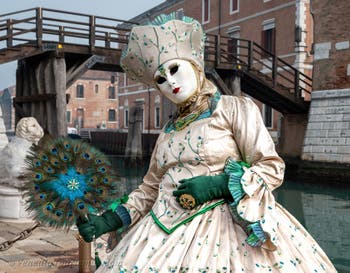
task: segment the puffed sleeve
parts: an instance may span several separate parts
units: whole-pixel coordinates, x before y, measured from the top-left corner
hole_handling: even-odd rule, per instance
[[[248,234],[247,242],[254,246],[259,246],[271,250],[275,250],[278,243],[278,239],[276,233],[278,222],[275,216],[275,199],[271,191],[281,185],[284,175],[285,165],[283,161],[276,152],[274,143],[270,135],[263,122],[260,111],[256,105],[251,99],[243,97],[236,97],[232,99],[232,111],[231,122],[233,135],[241,154],[242,161],[248,163],[242,166],[243,174],[238,182],[239,184],[233,187],[234,194],[233,195],[237,197],[231,208],[235,217],[239,220]]]
[[[131,225],[135,224],[139,219],[149,212],[153,205],[158,195],[159,185],[162,175],[161,171],[157,164],[156,158],[156,154],[158,147],[157,142],[152,154],[150,161],[149,168],[146,174],[143,179],[143,183],[139,185],[139,187],[133,191],[128,195],[128,201],[123,205],[128,211],[130,215],[131,219]]]

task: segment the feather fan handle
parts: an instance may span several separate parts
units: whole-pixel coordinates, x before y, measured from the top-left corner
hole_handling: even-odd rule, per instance
[[[24,187],[25,193],[27,197],[28,210],[34,211],[34,216],[36,220],[49,226],[64,227],[68,228],[76,223],[78,218],[85,218],[88,212],[99,213],[108,208],[110,203],[114,201],[118,195],[118,187],[115,174],[112,171],[110,162],[104,154],[90,145],[80,140],[76,140],[63,137],[54,139],[50,139],[39,146],[33,146],[26,159],[29,181]]]

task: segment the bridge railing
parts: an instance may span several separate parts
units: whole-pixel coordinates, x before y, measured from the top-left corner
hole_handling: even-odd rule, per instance
[[[0,49],[11,48],[21,44],[33,44],[41,48],[44,42],[54,42],[62,44],[75,44],[88,45],[92,51],[96,47],[113,48],[120,49],[120,44],[127,44],[127,35],[130,30],[130,26],[137,24],[137,23],[117,19],[74,12],[62,11],[44,8],[34,8],[0,15]]]
[[[216,67],[222,67],[236,69],[256,74],[272,85],[272,87],[280,87],[286,89],[296,97],[299,98],[311,93],[312,87],[312,79],[292,66],[286,61],[278,57],[265,49],[256,43],[252,41],[244,39],[238,39],[224,36],[207,34],[205,57],[206,61],[213,62]]]
[[[128,34],[132,26],[138,23],[133,22],[75,12],[62,11],[53,9],[41,8],[33,8],[0,15],[0,55],[3,54],[2,49],[14,50],[20,50],[15,46],[27,44],[48,50],[56,49],[57,46],[66,44],[81,45],[89,46],[92,54],[96,47],[100,47],[112,49],[120,49],[122,45],[127,44],[128,38]],[[244,69],[248,72],[258,74],[260,78],[265,78],[265,80],[270,82],[273,87],[279,86],[286,89],[297,97],[301,97],[310,92],[312,88],[312,79],[296,69],[287,62],[269,52],[253,41],[242,39],[238,39],[217,35],[212,35],[208,34],[206,44],[206,61],[213,62],[218,67],[223,65],[235,69]]]

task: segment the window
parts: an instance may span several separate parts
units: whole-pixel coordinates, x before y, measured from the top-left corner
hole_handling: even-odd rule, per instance
[[[94,87],[95,94],[98,94],[99,90],[99,85],[97,84],[95,84],[95,89]]]
[[[68,124],[69,123],[71,122],[71,111],[67,111],[66,114]]]
[[[227,46],[227,50],[228,54],[227,59],[228,62],[237,62],[237,56],[239,53],[239,40],[236,40],[240,38],[240,28],[241,27],[237,26],[230,29],[229,29],[228,33],[231,39],[228,40]]]
[[[160,128],[160,108],[161,107],[157,106],[155,108],[155,128]]]
[[[77,120],[76,124],[77,123],[76,125],[79,127],[77,128],[83,128],[84,126],[84,109],[80,108],[78,109],[77,110]]]
[[[124,108],[124,127],[127,128],[128,128],[129,118],[129,110],[128,108]]]
[[[113,109],[109,109],[108,112],[108,121],[116,121],[116,111]]]
[[[273,127],[272,120],[273,120],[272,109],[271,107],[265,104],[263,106],[263,116],[265,125],[267,128],[271,128]]]
[[[275,54],[275,29],[275,20],[273,19],[269,20],[268,20],[263,23],[262,40],[261,44],[264,49],[269,52],[273,54]],[[262,53],[263,57],[270,57],[268,56],[270,55],[265,52]]]
[[[202,22],[204,23],[208,23],[210,20],[210,0],[202,0]]]
[[[237,13],[239,10],[239,0],[230,0],[230,14]]]
[[[265,50],[274,54],[275,52],[275,29],[273,28],[274,29],[270,29],[263,31],[262,36],[262,45]]]
[[[115,99],[116,97],[115,91],[115,87],[113,86],[109,86],[108,91],[108,98],[111,99]]]
[[[78,84],[76,88],[76,97],[79,98],[84,98],[84,86],[82,84]]]

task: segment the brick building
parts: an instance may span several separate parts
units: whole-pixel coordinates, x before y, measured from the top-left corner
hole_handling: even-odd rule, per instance
[[[158,91],[153,88],[149,88],[144,85],[127,78],[124,73],[118,73],[118,84],[119,114],[118,112],[119,120],[119,128],[126,133],[128,129],[129,115],[131,107],[133,107],[137,104],[142,108],[143,112],[143,123],[142,127],[144,133],[158,133],[162,126],[161,119],[162,97],[159,91]]]
[[[312,75],[312,56],[310,55],[312,42],[312,18],[310,12],[309,0],[296,0],[292,1],[278,0],[179,0],[168,0],[130,20],[144,24],[150,21],[159,14],[175,12],[179,16],[185,15],[192,17],[201,22],[206,33],[211,34],[219,34],[223,36],[252,40],[307,75]],[[145,120],[144,128],[158,129],[158,115],[162,116],[162,109],[174,109],[158,91],[130,81],[122,74],[119,75],[120,102],[119,106],[120,112],[119,114],[121,118],[135,102],[144,101],[144,112],[146,113],[148,100],[151,104],[151,110]],[[277,138],[278,126],[281,114],[275,111],[268,106],[257,102],[262,112],[263,118],[273,137]],[[232,45],[232,50],[237,50],[237,45]],[[120,128],[126,128],[125,124],[120,124]],[[165,117],[159,122],[163,125]]]
[[[313,0],[311,8],[314,19],[315,32],[314,39],[314,54],[313,87],[312,98],[304,144],[302,158],[306,160],[330,162],[350,163],[350,35],[349,37],[350,29],[349,19],[350,3],[348,0],[339,0],[335,6],[332,1],[322,0]]]
[[[66,93],[69,94],[69,101],[67,105],[67,123],[68,127],[74,127],[78,129],[84,128],[119,129],[118,100],[118,79],[115,74],[111,72],[98,71],[88,70],[83,76],[67,89]]]
[[[118,80],[116,73],[100,71],[89,70],[78,80],[69,87],[66,92],[68,94],[67,115],[67,127],[73,127],[79,130],[83,128],[88,129],[98,128],[105,129],[119,129],[119,124],[118,105],[119,101],[118,96]],[[0,92],[0,106],[2,109],[3,117],[6,130],[9,134],[14,134],[15,120],[15,112],[12,104],[12,100],[15,95],[16,86],[12,86],[1,91]]]

